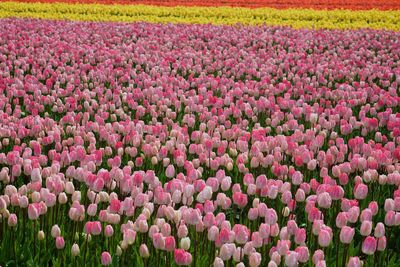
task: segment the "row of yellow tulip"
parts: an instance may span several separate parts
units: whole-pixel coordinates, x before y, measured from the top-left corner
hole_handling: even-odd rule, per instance
[[[285,9],[281,10],[269,8],[258,8],[254,9],[229,7],[167,7],[143,5],[113,5],[50,3],[32,3],[0,2],[0,18],[11,17],[24,17],[48,19],[58,19],[88,21],[103,21],[128,22],[143,21],[157,23],[227,24],[262,25],[260,24],[283,26],[290,26],[296,28],[307,28],[348,29],[366,28],[394,30],[400,30],[400,10],[391,11],[371,10],[362,11],[340,10]]]

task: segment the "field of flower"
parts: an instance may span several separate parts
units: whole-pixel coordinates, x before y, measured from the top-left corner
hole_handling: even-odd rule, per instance
[[[242,7],[209,7],[205,1],[192,1],[193,6],[179,6],[183,0],[101,1],[71,4],[45,0],[41,3],[0,2],[0,266],[124,266],[151,267],[156,266],[231,267],[324,266],[345,267],[400,266],[400,10],[398,1],[332,0],[320,4],[316,1],[229,0],[212,3]],[[117,5],[134,3],[161,5]]]
[[[347,10],[324,10],[302,9],[284,9],[260,8],[256,9],[244,8],[220,7],[158,7],[146,5],[129,5],[73,4],[59,3],[52,4],[46,3],[34,3],[0,2],[0,18],[9,17],[22,17],[69,20],[90,21],[133,22],[139,22],[143,21],[155,23],[215,24],[220,25],[234,25],[238,24],[253,25],[290,26],[294,28],[351,29],[365,28],[376,29],[382,29],[400,31],[400,10],[383,11],[379,10],[362,10],[357,11]]]
[[[61,2],[70,3],[86,3],[109,4],[140,4],[162,6],[222,6],[245,7],[251,8],[268,7],[276,8],[280,9],[295,8],[329,9],[344,9],[359,10],[378,9],[383,10],[400,9],[400,2],[397,0],[350,0],[346,1],[340,0],[305,0],[301,1],[297,0],[220,0],[207,1],[203,0],[189,0],[191,1],[183,0],[38,0],[13,0],[16,2],[23,2],[34,3],[38,2],[49,3]]]

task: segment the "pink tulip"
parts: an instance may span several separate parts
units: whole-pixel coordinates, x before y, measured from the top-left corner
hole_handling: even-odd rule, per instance
[[[16,214],[10,214],[8,218],[8,224],[10,227],[14,227],[18,224],[18,220]]]
[[[238,205],[240,208],[244,208],[247,204],[248,201],[247,196],[246,194],[239,192],[235,192],[233,195],[233,200],[234,204]]]
[[[257,252],[253,252],[255,253],[251,253],[249,259],[249,265],[252,267],[256,267],[260,266],[261,262],[261,254]]]
[[[192,255],[189,253],[182,249],[175,249],[174,251],[174,255],[175,263],[178,265],[183,266],[187,266],[191,264],[192,260]]]
[[[56,248],[60,250],[64,248],[65,246],[64,238],[61,236],[57,236],[55,242]]]
[[[30,220],[37,220],[39,217],[39,213],[38,209],[32,204],[29,204],[28,209],[28,216]]]
[[[354,191],[354,195],[356,199],[365,199],[368,193],[368,189],[367,185],[363,184],[359,184],[355,186]]]
[[[362,236],[369,236],[371,234],[372,228],[372,222],[370,221],[363,221],[360,228],[360,232]]]
[[[367,236],[364,240],[362,244],[362,252],[365,254],[369,255],[373,255],[375,253],[377,246],[377,241],[374,237],[370,236]]]
[[[363,266],[363,262],[358,258],[360,257],[350,257],[348,262],[347,267],[361,267]]]
[[[103,253],[102,251],[101,258],[101,263],[103,266],[107,266],[112,264],[112,258],[109,252],[104,251]]]
[[[172,236],[167,236],[165,239],[165,250],[168,251],[174,251],[175,249],[176,244],[175,242],[175,238]]]
[[[375,227],[374,234],[375,237],[378,238],[383,237],[385,234],[385,227],[383,223],[379,222],[378,222]]]
[[[387,244],[387,240],[385,236],[378,238],[377,246],[377,250],[380,251],[384,251],[386,248]]]
[[[309,259],[309,249],[305,246],[300,246],[295,249],[295,250],[297,253],[297,260],[302,263],[306,263]]]
[[[142,258],[148,258],[150,255],[149,251],[146,244],[141,244],[141,245],[139,249],[139,253]]]
[[[330,234],[327,230],[323,229],[321,229],[318,236],[318,242],[321,247],[325,247],[329,246],[330,242],[331,242],[332,238]]]
[[[340,241],[345,244],[350,244],[352,241],[355,234],[355,229],[347,226],[343,226],[341,229],[340,234]]]
[[[324,256],[325,258],[323,251],[321,250],[316,250],[314,253],[314,254],[312,258],[313,263],[316,264],[320,261],[324,260]]]
[[[106,225],[104,232],[104,235],[107,237],[112,237],[114,233],[114,230],[112,226],[110,225]]]

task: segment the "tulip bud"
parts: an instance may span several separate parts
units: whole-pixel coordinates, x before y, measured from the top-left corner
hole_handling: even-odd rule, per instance
[[[362,252],[365,254],[369,255],[373,255],[375,253],[377,246],[377,242],[375,238],[371,236],[367,236],[364,240],[362,244]]]
[[[190,239],[189,237],[185,237],[181,239],[180,242],[180,247],[185,250],[189,250],[190,248],[190,243],[191,245]]]
[[[104,233],[106,237],[110,237],[113,236],[114,232],[114,230],[112,226],[110,225],[106,225],[104,232]]]
[[[65,246],[65,242],[63,237],[59,236],[57,236],[56,239],[55,244],[56,242],[56,248],[60,250],[64,248]]]
[[[41,241],[45,239],[45,233],[41,230],[40,230],[37,235],[38,236],[38,240]]]
[[[59,237],[61,234],[61,230],[58,225],[53,225],[51,229],[51,236],[54,238]]]
[[[107,266],[111,264],[112,263],[112,259],[110,253],[106,252],[102,252],[101,257],[101,263],[103,266]]]
[[[68,200],[68,199],[67,195],[63,192],[61,192],[58,196],[58,202],[61,204],[66,204]]]
[[[379,238],[384,236],[385,234],[385,227],[383,223],[382,222],[378,222],[376,226],[375,225],[374,236],[378,238]]]
[[[117,244],[116,252],[116,256],[118,256],[118,257],[122,255],[122,250],[120,246],[118,245]]]
[[[78,244],[74,243],[71,248],[71,253],[72,257],[80,256],[79,255],[80,253],[80,249]]]
[[[18,222],[16,214],[12,213],[14,214],[10,214],[10,216],[8,218],[8,224],[10,227],[14,227],[16,226]]]
[[[362,236],[369,236],[371,234],[372,228],[372,222],[370,221],[363,221],[360,228],[360,232]]]
[[[355,230],[352,228],[347,226],[343,226],[341,229],[340,234],[340,241],[345,244],[350,244],[352,241],[355,234]]]
[[[139,253],[142,258],[148,258],[150,255],[149,251],[146,244],[141,244],[141,245],[139,249]]]

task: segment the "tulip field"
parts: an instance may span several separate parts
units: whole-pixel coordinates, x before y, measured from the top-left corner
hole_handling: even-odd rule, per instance
[[[0,2],[0,266],[38,266],[233,267],[324,266],[345,267],[400,266],[400,2],[391,0],[309,1],[290,0],[280,1],[264,0],[188,1],[176,0],[26,1]]]

